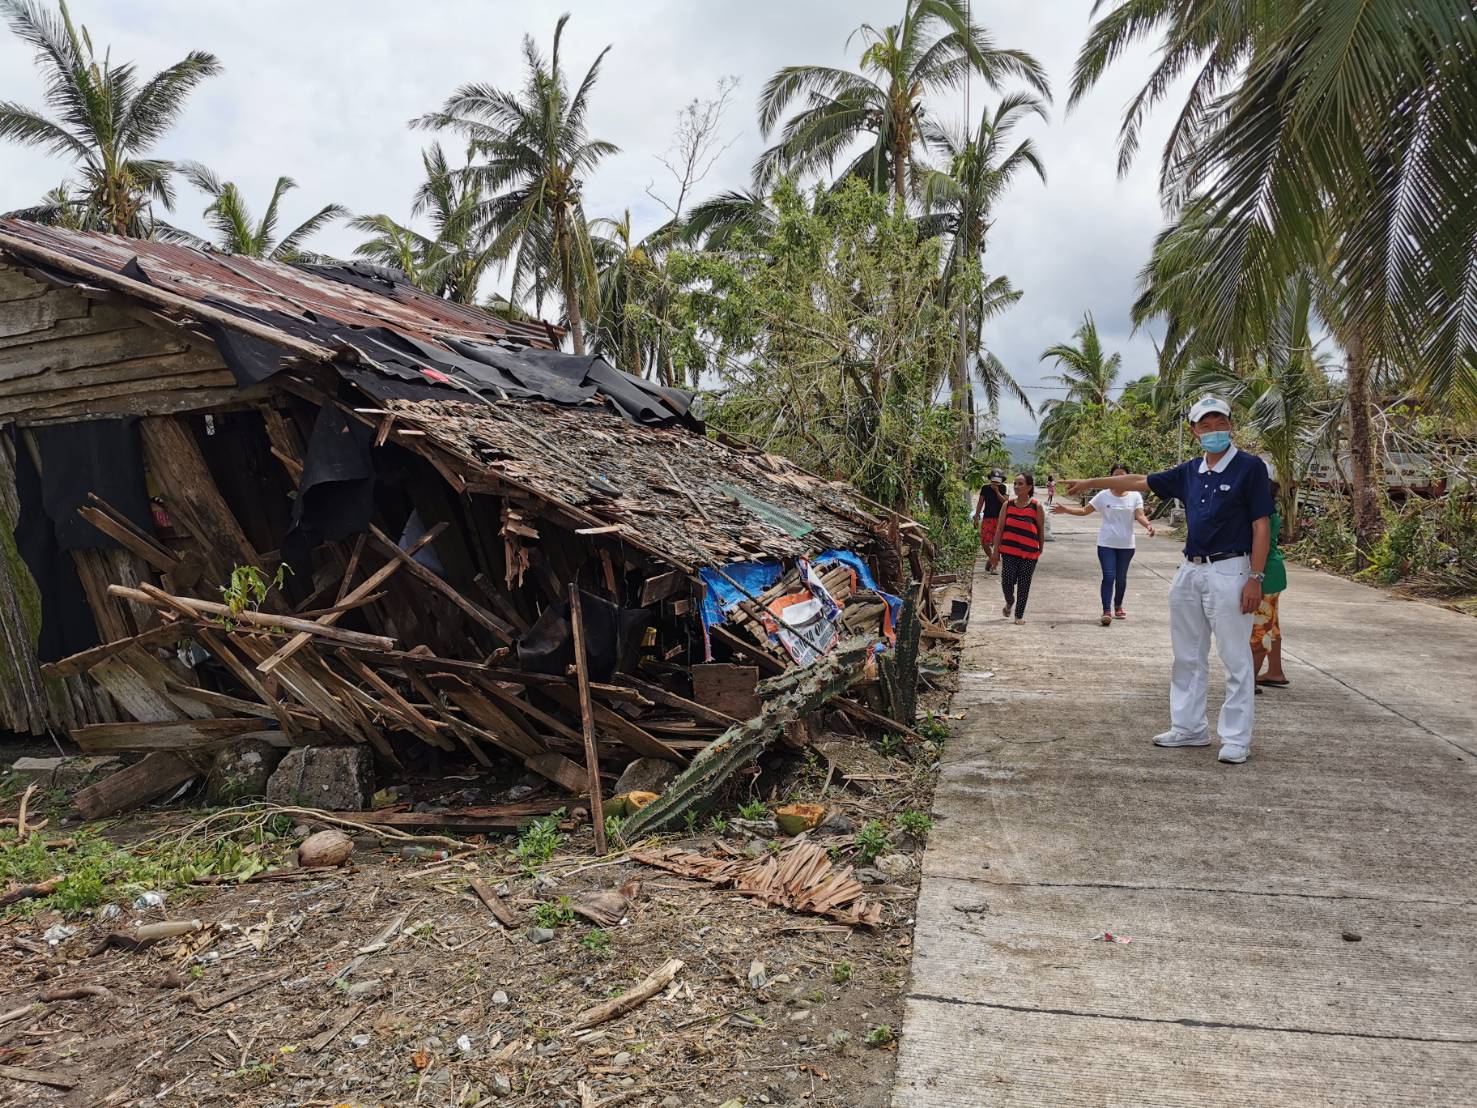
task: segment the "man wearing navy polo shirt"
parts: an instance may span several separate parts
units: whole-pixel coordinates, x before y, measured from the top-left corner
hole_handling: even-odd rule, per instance
[[[1254,713],[1254,672],[1250,643],[1253,616],[1261,601],[1264,571],[1270,547],[1270,517],[1275,507],[1265,463],[1257,456],[1239,451],[1231,442],[1233,427],[1227,402],[1209,395],[1194,403],[1187,418],[1204,454],[1163,472],[1068,482],[1069,494],[1104,488],[1118,495],[1133,491],[1181,500],[1188,516],[1184,559],[1169,590],[1172,652],[1171,728],[1153,740],[1160,747],[1209,746],[1206,703],[1210,641],[1214,639],[1226,671],[1226,695],[1218,718],[1219,762],[1238,765],[1249,757]]]

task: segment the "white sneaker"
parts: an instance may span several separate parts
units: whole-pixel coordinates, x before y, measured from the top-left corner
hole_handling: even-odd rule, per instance
[[[1208,734],[1204,734],[1197,736],[1187,736],[1173,729],[1171,729],[1154,737],[1153,744],[1160,747],[1201,747],[1210,745],[1210,738]]]
[[[1226,744],[1221,746],[1218,757],[1218,762],[1229,764],[1240,764],[1245,762],[1249,756],[1249,748],[1243,746]]]

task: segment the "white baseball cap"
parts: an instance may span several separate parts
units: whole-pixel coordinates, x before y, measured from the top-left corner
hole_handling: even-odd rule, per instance
[[[1193,424],[1208,414],[1214,412],[1230,417],[1231,409],[1228,403],[1222,398],[1211,395],[1205,395],[1195,402],[1188,413],[1188,421]]]

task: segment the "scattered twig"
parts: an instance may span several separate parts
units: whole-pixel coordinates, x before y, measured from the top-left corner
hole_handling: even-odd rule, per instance
[[[47,896],[55,892],[61,883],[59,877],[40,883],[19,886],[0,894],[0,908],[22,900]]]
[[[95,997],[105,1001],[110,1001],[114,999],[113,994],[106,987],[95,985],[81,985],[83,986],[63,987],[43,991],[37,996],[40,1002],[47,1003]]]
[[[684,965],[680,959],[670,959],[656,971],[625,993],[587,1009],[578,1015],[568,1029],[567,1033],[578,1032],[608,1021],[634,1009],[667,987]]]
[[[346,1012],[327,1029],[311,1040],[308,1045],[309,1052],[318,1053],[322,1051],[369,1007],[371,1002],[362,1002],[355,1005]]]
[[[199,1011],[210,1011],[266,985],[279,981],[288,976],[290,969],[286,968],[261,975],[228,989],[203,998],[197,994],[193,998]]]

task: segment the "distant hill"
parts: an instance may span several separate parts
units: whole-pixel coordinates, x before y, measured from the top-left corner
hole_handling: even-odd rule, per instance
[[[1018,466],[1030,466],[1034,460],[1036,441],[1036,435],[1004,435],[1003,441],[1011,456],[1012,464]]]

